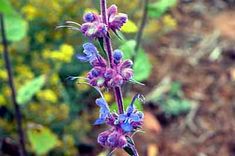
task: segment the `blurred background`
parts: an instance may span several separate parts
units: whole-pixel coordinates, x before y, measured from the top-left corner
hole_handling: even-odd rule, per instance
[[[130,21],[122,28],[121,32],[122,41],[113,34],[111,35],[114,47],[122,49],[126,58],[135,58],[135,79],[145,84],[145,86],[129,85],[123,88],[125,97],[123,102],[128,105],[133,95],[140,92],[146,96],[146,104],[137,104],[138,109],[143,110],[145,114],[144,133],[136,134],[134,138],[136,145],[141,156],[235,156],[235,10],[235,0],[150,0],[148,6],[148,15],[139,50],[135,52],[136,39],[143,16],[144,7],[144,0],[108,0],[109,5],[116,4],[119,8],[119,12],[127,13]],[[26,147],[30,155],[57,156],[105,156],[107,151],[96,143],[97,135],[108,127],[102,126],[93,126],[92,124],[98,116],[98,108],[94,102],[99,95],[90,87],[66,80],[67,76],[86,76],[90,66],[75,59],[75,54],[82,52],[81,44],[89,41],[78,32],[66,29],[55,29],[56,25],[61,25],[68,19],[82,24],[82,17],[85,12],[99,12],[99,0],[0,0],[0,12],[4,13],[11,60],[13,66],[14,80],[17,91],[17,100],[23,115],[23,126],[26,139]],[[7,74],[5,69],[3,57],[1,55],[0,64],[0,155],[13,156],[19,155],[18,151],[16,126],[10,89],[7,82]],[[112,94],[105,91],[104,95],[112,110],[117,109]],[[117,150],[114,155],[125,156],[124,152]],[[2,45],[0,45],[0,53],[3,53]]]

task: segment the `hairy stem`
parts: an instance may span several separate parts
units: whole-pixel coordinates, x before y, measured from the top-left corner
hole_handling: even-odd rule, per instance
[[[111,40],[109,36],[109,35],[105,37],[104,36],[104,41],[106,49],[106,52],[108,57],[109,67],[113,68],[113,63],[112,52],[113,52]],[[118,105],[118,109],[120,114],[123,114],[124,112],[123,103],[123,99],[121,89],[121,87],[116,87],[113,89],[114,95],[115,93],[115,98]],[[103,22],[107,25],[108,25],[108,21],[107,8],[107,1],[105,0],[100,0],[100,6],[102,18]]]
[[[15,116],[17,124],[17,130],[19,138],[20,152],[20,156],[27,156],[27,153],[25,147],[25,143],[23,130],[22,125],[22,117],[19,106],[17,103],[16,98],[16,92],[14,84],[13,79],[12,69],[9,56],[8,53],[8,48],[6,36],[5,32],[4,25],[3,15],[1,14],[0,14],[1,32],[2,36],[3,52],[4,50],[3,54],[6,68],[8,76],[8,82],[11,90],[12,96],[11,96],[13,103],[15,111]]]
[[[111,40],[109,37],[109,33],[108,36],[104,37],[104,42],[106,47],[106,51],[108,58],[109,67],[113,68],[112,67],[113,61],[112,54],[112,50],[113,52]],[[108,25],[107,8],[107,4],[106,0],[100,0],[100,4],[101,12],[102,19],[104,24]]]

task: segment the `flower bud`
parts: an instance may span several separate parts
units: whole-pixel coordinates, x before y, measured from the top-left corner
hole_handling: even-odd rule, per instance
[[[99,134],[97,140],[97,142],[103,146],[105,146],[109,135],[110,135],[111,132],[108,130],[106,131],[105,131]]]
[[[99,75],[101,71],[99,69],[95,68],[94,67],[91,71],[91,75],[94,77],[100,76]]]
[[[126,68],[121,71],[121,75],[122,75],[124,80],[128,81],[129,80],[133,77],[133,70],[130,68]]]
[[[113,76],[115,72],[113,69],[109,68],[108,68],[105,73],[104,76],[104,78],[109,79],[111,79]]]
[[[118,141],[120,134],[116,131],[113,132],[108,136],[107,141],[107,145],[110,147],[115,148],[113,147],[118,147]]]
[[[86,13],[83,17],[84,22],[93,22],[95,20],[95,16],[94,13],[88,12],[90,13]]]
[[[125,136],[123,135],[122,134],[119,138],[118,143],[118,147],[120,148],[124,148],[127,144],[127,140]]]
[[[111,79],[108,83],[108,86],[111,87],[121,86],[123,83],[123,79],[121,75],[116,75],[115,77]]]
[[[114,49],[113,55],[114,61],[117,65],[119,63],[123,56],[123,52],[121,50],[117,49],[115,51]]]
[[[125,68],[131,68],[133,64],[133,62],[132,61],[128,59],[129,60],[126,60],[123,62],[122,63],[120,66],[120,68],[121,70]]]

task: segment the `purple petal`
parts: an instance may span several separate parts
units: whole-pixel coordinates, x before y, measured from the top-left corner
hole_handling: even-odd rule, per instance
[[[94,125],[99,125],[104,123],[105,121],[106,120],[102,118],[98,118],[94,123]]]
[[[112,5],[109,7],[107,13],[108,11],[108,16],[110,17],[111,16],[115,16],[113,15],[117,14],[118,10],[116,5],[112,4],[114,5]]]
[[[88,62],[89,60],[89,58],[87,56],[78,54],[76,56],[77,59],[83,62]]]
[[[130,115],[130,119],[135,122],[139,122],[141,119],[138,114],[131,113],[133,114]]]
[[[88,43],[83,44],[84,52],[85,53],[86,51],[86,54],[90,54],[90,53],[94,54],[98,54],[98,52],[96,48],[93,44],[88,42]]]
[[[121,124],[121,128],[126,132],[131,132],[133,129],[132,125],[130,123],[126,122]]]

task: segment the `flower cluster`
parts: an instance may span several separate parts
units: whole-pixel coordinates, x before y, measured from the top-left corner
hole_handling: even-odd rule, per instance
[[[71,25],[65,25],[57,27],[57,28],[66,27],[72,29],[81,31],[83,34],[85,36],[91,39],[94,39],[106,37],[108,36],[108,31],[111,30],[115,32],[120,30],[123,25],[127,22],[128,18],[128,17],[126,14],[122,13],[118,13],[118,10],[116,5],[111,5],[107,10],[107,23],[106,23],[102,20],[102,16],[96,13],[90,12],[84,14],[83,19],[84,23],[81,25],[75,22],[69,21],[66,22],[66,24],[71,24],[81,27],[79,28],[75,27]]]
[[[109,30],[115,31],[120,30],[120,29],[123,25],[123,24],[127,22],[128,18],[126,14],[120,13],[118,13],[118,10],[116,5],[111,5],[108,9],[107,13],[108,17],[108,22],[107,24],[103,23],[101,15],[97,15],[99,14],[89,12],[84,15],[83,19],[85,23],[81,25],[81,32],[86,36],[90,38],[101,38],[107,36],[108,29]]]
[[[108,105],[104,99],[100,98],[96,100],[96,104],[100,107],[100,115],[98,119],[96,120],[94,124],[97,125],[105,123],[111,127],[110,129],[103,132],[99,134],[97,141],[103,146],[104,146],[112,148],[125,148],[123,147],[129,146],[128,141],[131,137],[132,132],[134,132],[140,128],[143,122],[143,117],[144,117],[143,113],[139,111],[134,107],[135,98],[142,99],[141,95],[137,94],[133,99],[131,103],[127,109],[125,113],[121,114],[111,113],[109,109]]]
[[[133,75],[132,64],[133,64],[131,60],[122,60],[123,54],[121,50],[114,50],[113,55],[113,57],[112,55],[114,61],[113,66],[112,68],[107,66],[107,62],[99,53],[95,46],[91,43],[87,43],[83,45],[84,51],[83,50],[84,55],[77,54],[77,58],[81,61],[85,62],[89,62],[93,67],[87,76],[89,84],[93,86],[110,88],[120,86],[131,79]]]

